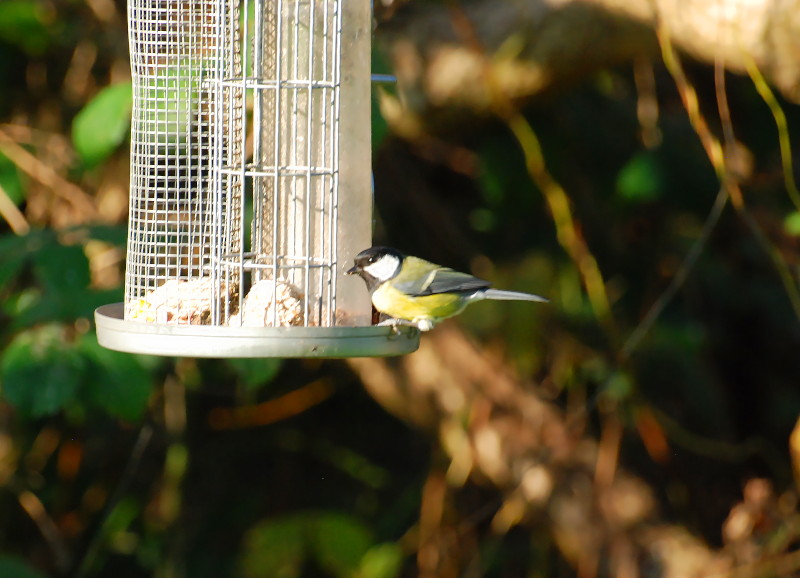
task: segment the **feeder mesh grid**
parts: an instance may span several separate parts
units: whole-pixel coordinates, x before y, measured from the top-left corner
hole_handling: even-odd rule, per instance
[[[131,187],[125,297],[125,320],[171,324],[332,326],[336,324],[336,268],[341,20],[339,1],[320,0],[129,0],[129,29],[134,101],[131,142]]]

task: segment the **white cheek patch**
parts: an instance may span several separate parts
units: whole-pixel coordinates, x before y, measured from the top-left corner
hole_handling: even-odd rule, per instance
[[[368,274],[380,281],[386,281],[394,276],[400,264],[400,260],[396,257],[392,255],[386,255],[374,263],[368,265],[363,268]]]

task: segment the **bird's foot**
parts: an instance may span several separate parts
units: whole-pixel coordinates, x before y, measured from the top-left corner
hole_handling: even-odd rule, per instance
[[[401,333],[400,332],[399,327],[402,325],[407,325],[415,326],[414,324],[408,321],[400,319],[393,318],[389,318],[377,324],[379,326],[386,326],[391,327],[391,332],[390,337],[399,337]]]
[[[393,334],[399,334],[399,326],[406,326],[413,327],[423,332],[428,331],[433,328],[433,323],[428,320],[411,321],[409,320],[393,318],[390,318],[378,323],[378,326],[389,326],[393,328]]]

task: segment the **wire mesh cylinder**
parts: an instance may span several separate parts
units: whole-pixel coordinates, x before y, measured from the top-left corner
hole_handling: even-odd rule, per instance
[[[130,42],[134,96],[131,163],[131,189],[124,320],[144,323],[241,327],[282,326],[328,327],[369,324],[369,300],[356,280],[341,277],[346,263],[370,242],[371,217],[369,92],[370,8],[366,0],[129,0]]]

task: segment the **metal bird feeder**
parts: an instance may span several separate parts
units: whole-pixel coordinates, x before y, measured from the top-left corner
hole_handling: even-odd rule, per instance
[[[370,63],[371,9],[368,0],[128,0],[128,13],[134,100],[131,137],[131,186],[124,303],[103,306],[96,311],[98,339],[103,346],[127,352],[202,357],[333,357],[399,355],[418,347],[417,331],[371,326],[371,306],[361,281],[343,276],[354,255],[371,244]]]

